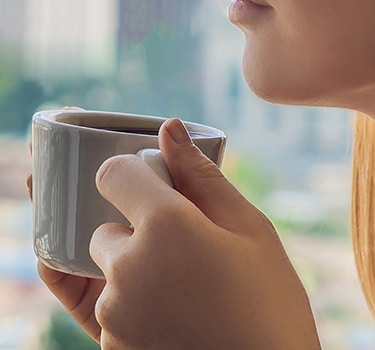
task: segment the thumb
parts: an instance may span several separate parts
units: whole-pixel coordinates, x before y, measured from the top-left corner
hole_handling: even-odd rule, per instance
[[[178,119],[170,119],[163,124],[159,133],[159,145],[176,189],[193,203],[211,220],[217,225],[233,232],[244,232],[244,229],[249,230],[249,221],[246,219],[251,219],[251,230],[257,231],[257,223],[264,227],[264,221],[269,222],[261,212],[247,201],[229,181],[225,177],[217,166],[196,147],[191,140],[183,123]]]

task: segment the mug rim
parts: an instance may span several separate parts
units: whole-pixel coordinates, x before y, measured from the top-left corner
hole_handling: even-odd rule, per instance
[[[118,134],[135,135],[135,133],[123,131],[109,130],[103,128],[99,125],[91,125],[93,126],[75,124],[70,122],[64,121],[63,118],[83,118],[90,119],[91,122],[97,118],[102,122],[102,117],[112,118],[111,121],[118,121],[122,118],[128,118],[129,122],[131,120],[142,118],[144,122],[153,123],[153,127],[149,127],[149,129],[158,130],[164,121],[169,120],[166,117],[154,116],[140,114],[90,110],[70,110],[44,110],[36,112],[33,116],[33,123],[43,120],[49,123],[78,130],[85,130],[97,133],[107,133]],[[219,138],[226,139],[225,133],[220,129],[210,126],[198,123],[187,121],[183,121],[184,124],[189,132],[202,133],[198,136],[193,134],[192,138],[206,139]],[[138,136],[154,137],[158,137],[158,135],[148,135],[139,133]]]

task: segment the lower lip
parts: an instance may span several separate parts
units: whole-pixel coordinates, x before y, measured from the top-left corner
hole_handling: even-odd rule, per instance
[[[236,0],[231,3],[229,10],[229,16],[232,22],[236,24],[244,25],[254,23],[254,21],[259,20],[263,15],[267,13],[272,9],[270,6],[266,6],[260,5],[255,3],[250,0]]]

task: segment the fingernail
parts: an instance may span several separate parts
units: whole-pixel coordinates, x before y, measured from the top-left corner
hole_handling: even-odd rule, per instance
[[[186,128],[182,122],[178,119],[173,119],[169,121],[170,122],[166,125],[169,133],[173,139],[177,144],[189,144],[192,142],[188,132]]]

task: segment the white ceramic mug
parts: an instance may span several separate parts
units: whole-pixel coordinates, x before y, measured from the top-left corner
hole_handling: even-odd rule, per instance
[[[102,163],[112,156],[122,154],[137,154],[157,172],[167,183],[171,184],[167,168],[158,149],[158,131],[165,118],[108,112],[74,110],[38,111],[33,117],[32,125],[33,163],[33,221],[34,249],[37,256],[43,263],[54,269],[76,275],[97,278],[103,278],[102,272],[92,260],[89,254],[89,244],[93,233],[97,227],[106,222],[129,223],[118,210],[102,198],[96,189],[95,180],[96,173]],[[213,161],[220,167],[226,140],[224,132],[211,127],[194,123],[184,122],[195,144]]]

